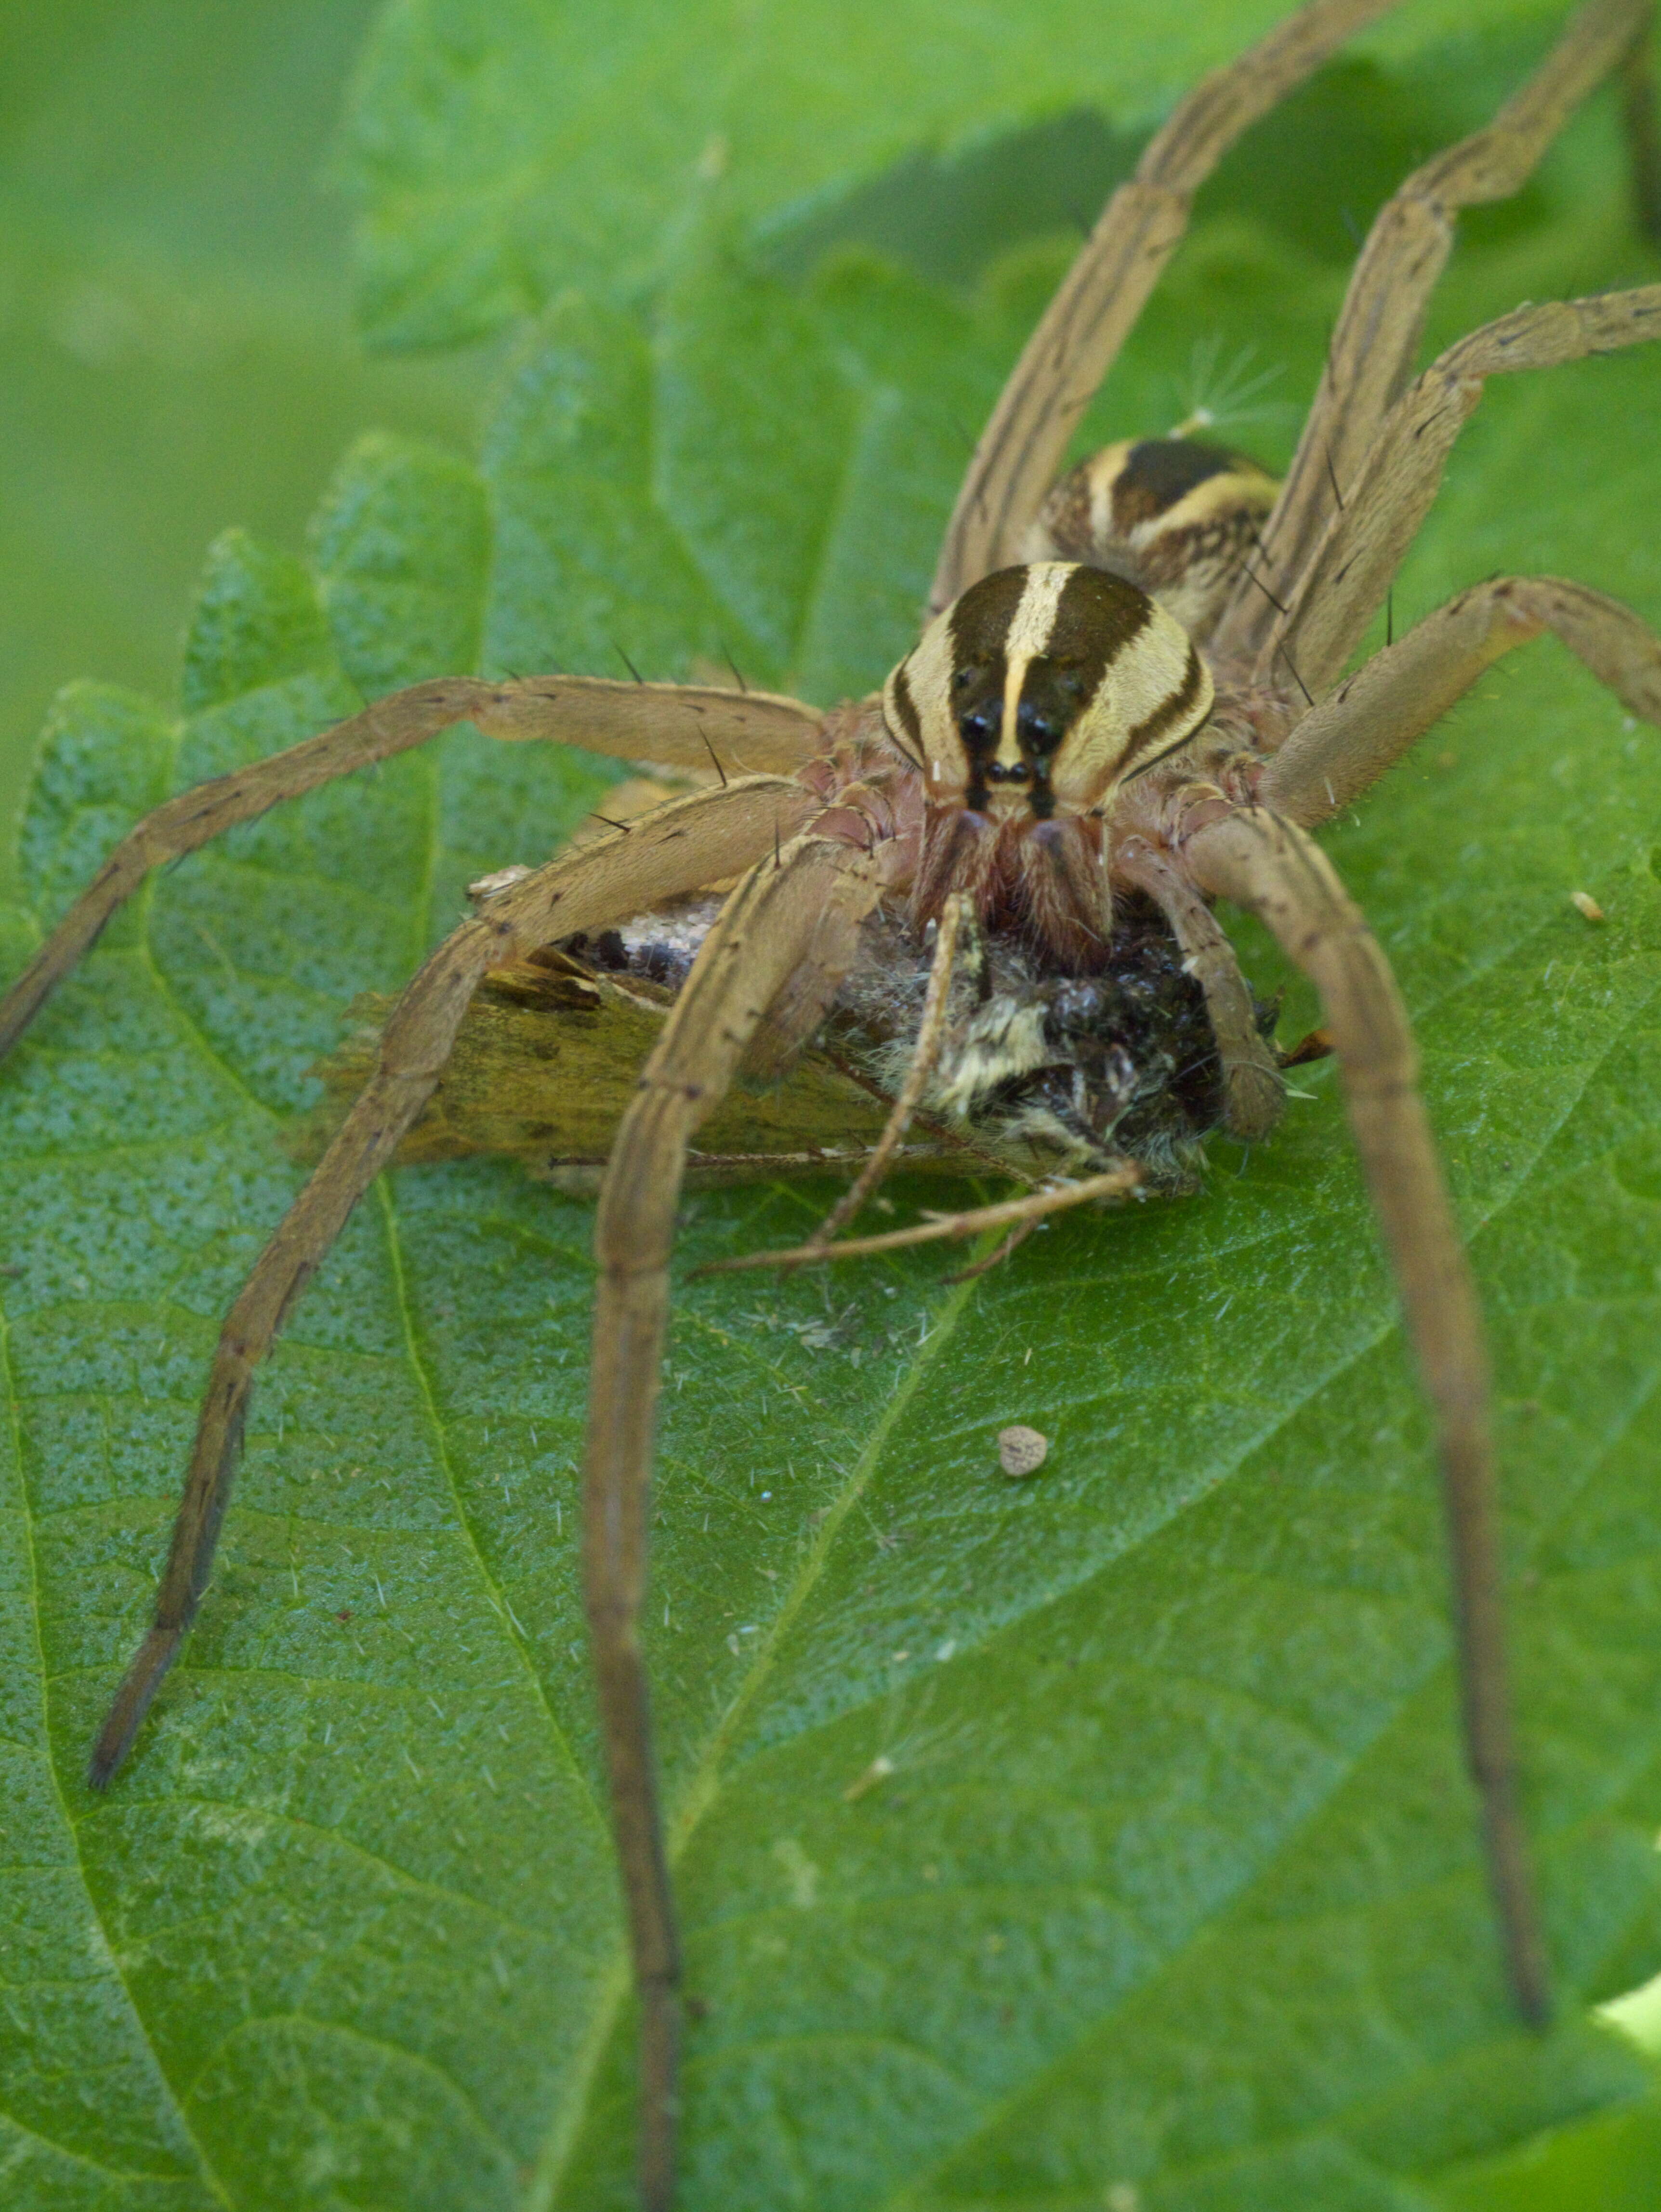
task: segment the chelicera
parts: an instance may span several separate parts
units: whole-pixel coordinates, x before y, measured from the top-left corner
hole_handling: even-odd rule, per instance
[[[1314,983],[1437,1430],[1448,1508],[1469,1747],[1501,1938],[1518,2009],[1546,2017],[1550,1981],[1518,1807],[1504,1661],[1486,1367],[1476,1303],[1416,1085],[1415,1046],[1385,959],[1310,832],[1357,799],[1500,655],[1550,630],[1640,718],[1661,724],[1661,644],[1625,606],[1573,581],[1514,575],[1476,584],[1346,675],[1488,379],[1661,337],[1661,285],[1517,310],[1412,370],[1458,208],[1516,191],[1577,100],[1637,52],[1650,13],[1638,0],[1592,0],[1493,126],[1427,162],[1382,210],[1360,256],[1318,392],[1284,483],[1237,454],[1180,440],[1129,441],[1056,477],[1078,422],[1179,238],[1193,193],[1238,133],[1329,57],[1385,0],[1316,0],[1183,101],[1109,204],[1013,374],[977,449],[946,532],[923,634],[877,696],[824,711],[780,696],[575,677],[435,680],[395,694],[286,753],[169,800],[124,840],[0,1008],[5,1048],[146,873],[277,803],[469,720],[496,738],[552,740],[717,776],[611,834],[481,890],[477,910],[428,961],[390,1014],[362,1090],[234,1305],[220,1340],[155,1615],[92,1754],[91,1781],[104,1788],[130,1749],[204,1592],[257,1367],[356,1203],[433,1098],[475,992],[517,964],[598,975],[654,926],[733,877],[739,884],[691,931],[684,974],[662,968],[664,1019],[611,1146],[595,1229],[599,1269],[584,1492],[586,1598],[641,2008],[642,2200],[657,2212],[672,2199],[680,1974],[640,1642],[654,1426],[676,1206],[696,1138],[738,1078],[782,1077],[830,1024],[870,1028],[873,974],[910,1011],[867,1051],[863,1071],[894,1103],[849,1198],[799,1251],[745,1256],[749,1265],[832,1258],[892,1239],[835,1239],[916,1114],[953,1143],[1048,1179],[1036,1191],[934,1226],[1020,1229],[1059,1207],[1181,1173],[1181,1150],[1210,1120],[1255,1141],[1281,1110],[1281,1062],[1211,905],[1221,896],[1257,914]],[[1172,1129],[1187,1050],[1145,1081],[1162,1045],[1202,1021],[1212,1087]],[[1145,985],[1159,1005],[1133,1036],[1123,999]]]

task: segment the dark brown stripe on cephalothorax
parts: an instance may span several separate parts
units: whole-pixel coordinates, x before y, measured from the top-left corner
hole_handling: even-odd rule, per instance
[[[1153,764],[1167,750],[1172,750],[1187,740],[1189,724],[1204,691],[1205,674],[1196,650],[1190,645],[1183,678],[1179,687],[1129,732],[1123,757],[1128,763],[1127,778]],[[1161,749],[1159,740],[1175,728],[1180,732]]]
[[[1112,660],[1147,627],[1155,614],[1153,602],[1140,588],[1114,573],[1081,565],[1073,571],[1062,592],[1043,659],[1076,676],[1086,688],[1086,697],[1092,697]]]
[[[1023,565],[996,571],[979,580],[960,597],[952,609],[949,626],[955,665],[977,665],[994,655],[1002,660],[1008,633],[1027,586],[1030,570]]]
[[[972,811],[985,810],[987,769],[995,756],[1001,738],[1008,635],[1027,586],[1029,570],[1024,566],[999,570],[976,583],[957,602],[949,618],[952,668],[948,707],[970,769],[965,803]]]
[[[896,710],[903,726],[902,748],[920,769],[925,764],[925,750],[921,719],[911,691],[905,665],[902,664],[894,672],[891,692]]]
[[[1028,794],[1031,813],[1040,821],[1052,817],[1051,765],[1082,714],[1092,705],[1110,666],[1153,618],[1153,605],[1136,586],[1110,573],[1083,566],[1074,570],[1062,588],[1046,647],[1027,666],[1017,711],[1017,740],[1030,778]]]
[[[1115,529],[1123,535],[1166,512],[1202,483],[1242,465],[1238,456],[1228,451],[1187,440],[1148,440],[1134,445],[1111,488],[1111,511]]]

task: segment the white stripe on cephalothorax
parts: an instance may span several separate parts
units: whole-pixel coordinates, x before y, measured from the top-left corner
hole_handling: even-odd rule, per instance
[[[1010,624],[1006,643],[1007,668],[1000,743],[995,759],[1007,767],[1019,763],[1022,757],[1017,737],[1017,713],[1030,662],[1044,653],[1054,632],[1062,595],[1076,564],[1066,562],[1035,563],[1028,571],[1026,585]]]

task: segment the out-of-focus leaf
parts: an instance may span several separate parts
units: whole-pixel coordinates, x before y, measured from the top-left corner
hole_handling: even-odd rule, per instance
[[[106,0],[15,0],[0,12],[0,595],[5,641],[0,671],[0,892],[14,893],[12,834],[46,703],[66,679],[91,672],[146,689],[172,684],[182,620],[208,539],[234,521],[289,544],[345,443],[369,423],[459,441],[471,435],[484,364],[466,358],[367,359],[352,338],[344,207],[318,183],[346,70],[376,0],[148,0],[143,8],[111,7]]]
[[[1658,1281],[1661,1279],[1661,747],[1554,647],[1506,663],[1329,842],[1399,965],[1494,1328],[1528,1791],[1564,2012],[1551,2039],[1523,2035],[1504,1999],[1457,1748],[1439,1519],[1425,1428],[1328,1070],[1250,1163],[1222,1146],[1203,1198],[1054,1225],[998,1274],[949,1288],[928,1255],[818,1279],[714,1279],[682,1290],[666,1391],[649,1640],[691,1984],[684,2203],[721,2210],[1515,2212],[1518,2175],[1649,2111],[1651,2068],[1580,2009],[1657,1967]],[[79,1780],[95,1718],[143,1623],[217,1317],[295,1186],[282,1138],[350,1000],[405,975],[484,868],[541,858],[616,771],[465,732],[249,826],[152,883],[0,1077],[8,1863],[0,2158],[22,2207],[591,2210],[629,2203],[629,2005],[574,1577],[590,1210],[489,1162],[401,1172],[367,1199],[264,1377],[214,1589],[131,1767],[100,1802]],[[89,687],[65,699],[30,811],[17,958],[120,829],[163,790],[295,739],[435,660],[684,673],[720,658],[822,699],[871,684],[907,638],[962,451],[1057,262],[1046,248],[1001,263],[968,299],[857,250],[785,281],[756,275],[721,228],[691,237],[658,312],[563,298],[525,338],[481,466],[381,441],[350,457],[319,520],[312,576],[236,538],[217,547],[189,649],[186,719]],[[1397,626],[1496,565],[1576,573],[1661,618],[1656,362],[1636,353],[1494,390],[1396,594]],[[1204,224],[1104,398],[1101,422],[1159,430],[1220,379],[1306,394],[1336,295],[1332,264],[1265,219]],[[1579,124],[1521,216],[1460,264],[1436,326],[1647,273],[1625,226],[1612,116]],[[794,1237],[830,1194],[764,1186],[689,1202],[690,1258]],[[1006,1482],[993,1440],[1013,1419],[1051,1438],[1042,1476]],[[1454,129],[1494,85],[1412,83]],[[1284,416],[1223,426],[1275,459],[1291,434]],[[1282,972],[1255,932],[1240,933],[1260,988]]]
[[[1060,151],[1084,170],[1059,171],[1045,130],[1085,109],[1141,134],[1205,70],[1227,61],[1286,12],[1277,0],[1202,0],[1177,10],[1147,3],[1105,9],[1094,0],[1023,0],[1022,6],[940,9],[935,0],[902,0],[877,10],[855,0],[627,0],[600,11],[565,0],[389,0],[361,67],[343,146],[344,169],[360,200],[359,262],[365,327],[382,343],[431,344],[473,338],[538,307],[568,283],[628,289],[661,269],[691,208],[719,186],[745,220],[788,221],[851,191],[895,161],[1037,123],[1040,158],[1004,170],[994,222],[1042,209],[1052,224],[1076,218],[1081,192],[1115,180],[1123,157],[1091,131],[1063,133]],[[1506,25],[1533,37],[1560,12],[1540,0],[1424,0],[1356,37],[1351,52],[1400,58],[1459,33]]]

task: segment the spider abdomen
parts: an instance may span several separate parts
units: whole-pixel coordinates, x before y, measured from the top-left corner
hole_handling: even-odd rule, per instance
[[[1092,454],[1058,480],[1022,544],[1027,561],[1067,560],[1103,568],[1141,586],[1197,641],[1208,638],[1274,505],[1279,485],[1258,464],[1233,451],[1175,437],[1116,442]]]

